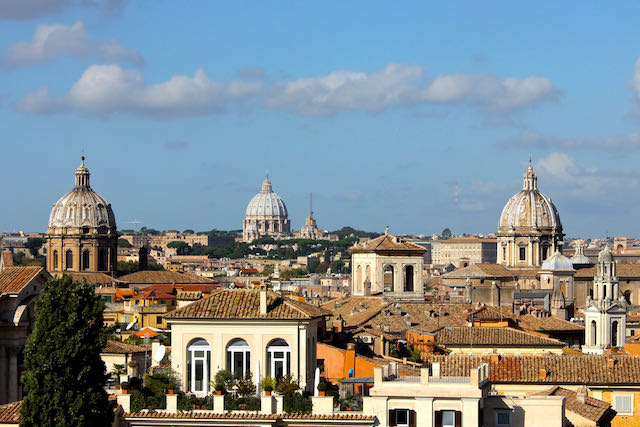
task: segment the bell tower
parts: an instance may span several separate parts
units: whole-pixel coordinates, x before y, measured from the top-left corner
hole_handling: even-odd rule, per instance
[[[585,344],[583,348],[583,353],[604,355],[606,349],[612,347],[623,348],[625,344],[626,330],[626,320],[627,304],[619,290],[619,283],[616,273],[616,264],[608,245],[599,253],[596,275],[594,279],[592,293],[587,299],[585,312]]]

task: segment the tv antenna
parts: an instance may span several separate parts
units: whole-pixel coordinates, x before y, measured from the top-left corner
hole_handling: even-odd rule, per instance
[[[127,223],[133,224],[134,232],[137,232],[137,226],[143,223],[144,222],[139,221],[136,219],[135,219],[131,221],[127,221]]]

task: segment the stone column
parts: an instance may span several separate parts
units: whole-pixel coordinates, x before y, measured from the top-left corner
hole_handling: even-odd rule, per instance
[[[8,382],[9,380],[8,389],[8,402],[13,402],[18,400],[18,371],[17,356],[19,351],[19,347],[10,347],[8,350],[9,355],[8,372]]]
[[[6,352],[6,348],[4,346],[0,346],[0,404],[8,403],[8,382],[7,384],[8,376],[8,364]]]

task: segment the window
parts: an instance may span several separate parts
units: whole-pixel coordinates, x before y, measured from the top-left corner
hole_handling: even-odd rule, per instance
[[[501,248],[503,249],[503,260],[507,261],[506,260],[507,253],[506,251],[506,247]]]
[[[284,376],[290,373],[290,362],[291,352],[288,343],[282,339],[276,339],[269,344],[267,348],[267,364],[268,376],[279,378]]]
[[[392,426],[407,427],[415,427],[416,423],[416,413],[414,410],[406,409],[393,409],[389,411],[388,425]]]
[[[520,247],[519,250],[519,257],[520,261],[525,261],[526,259],[526,248],[524,247]]]
[[[187,390],[201,396],[208,394],[208,385],[210,378],[210,360],[211,348],[206,340],[199,338],[192,341],[187,348]]]
[[[511,427],[511,413],[509,412],[499,411],[501,412],[496,412],[496,427]]]
[[[55,250],[53,252],[53,267],[54,269],[58,269],[58,252],[59,251]]]
[[[163,317],[161,316],[156,316],[156,323],[157,325],[161,325],[162,323]]]
[[[413,292],[413,287],[414,271],[413,266],[408,265],[410,266],[405,266],[405,287],[404,291],[409,292]]]
[[[227,347],[227,369],[235,376],[240,376],[244,377],[250,370],[250,348],[247,342],[243,339],[233,339]]]
[[[90,266],[90,255],[88,250],[84,250],[82,254],[82,269],[85,270],[89,270]]]
[[[455,427],[455,411],[452,411],[448,410],[446,411],[442,411],[442,427]]]
[[[67,250],[65,256],[65,260],[66,266],[65,264],[66,269],[73,269],[73,253],[71,250]]]
[[[407,409],[397,409],[395,410],[396,416],[396,426],[409,426],[409,410]]]
[[[619,346],[618,339],[618,321],[613,321],[611,325],[611,342],[613,347],[615,347]]]
[[[614,395],[614,409],[617,413],[622,414],[628,414],[633,415],[633,395],[629,394],[627,395]]]

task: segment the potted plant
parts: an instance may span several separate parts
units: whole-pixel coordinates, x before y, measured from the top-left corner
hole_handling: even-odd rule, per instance
[[[324,397],[327,389],[327,384],[324,382],[322,381],[318,384],[317,388],[320,396]]]
[[[216,373],[215,378],[214,386],[217,395],[221,395],[224,391],[229,390],[233,387],[234,379],[233,375],[230,371],[226,370],[221,370]]]
[[[128,364],[129,367],[134,368],[137,366],[137,363],[132,360],[133,361],[129,361]]]
[[[223,384],[217,383],[215,385],[215,389],[216,395],[222,395],[222,394],[225,390],[225,388]]]
[[[127,372],[124,364],[114,364],[111,372],[114,379],[114,383],[116,391],[121,389],[120,385],[121,381],[120,378],[122,375],[126,375]]]
[[[130,386],[129,383],[130,382],[122,382],[121,384],[122,394],[127,394]]]
[[[260,385],[266,396],[271,396],[271,394],[275,387],[275,379],[271,377],[266,377],[261,380]]]
[[[174,395],[175,389],[175,382],[174,384],[173,382],[168,384],[168,394],[170,395]]]

